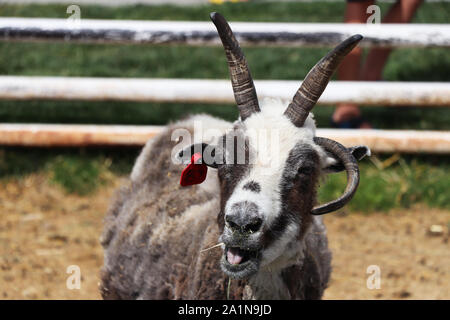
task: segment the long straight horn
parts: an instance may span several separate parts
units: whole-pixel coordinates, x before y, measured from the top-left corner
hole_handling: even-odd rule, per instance
[[[341,43],[320,60],[310,71],[307,75],[284,114],[286,116],[290,119],[295,126],[302,127],[309,113],[315,105],[326,87],[332,75],[343,59],[358,43],[363,37],[359,35],[354,35]]]
[[[256,91],[254,85],[247,62],[239,44],[234,36],[230,27],[224,17],[218,13],[214,12],[209,15],[215,25],[222,42],[226,55],[232,83],[235,98],[242,121],[243,121],[255,112],[260,112]]]

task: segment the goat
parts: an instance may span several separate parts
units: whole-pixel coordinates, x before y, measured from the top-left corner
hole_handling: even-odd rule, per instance
[[[359,182],[359,172],[357,161],[370,154],[370,150],[365,146],[346,148],[337,142],[315,135],[315,123],[311,111],[343,57],[351,51],[363,37],[358,34],[345,40],[318,62],[308,74],[286,110],[282,113],[286,105],[279,101],[263,100],[260,107],[251,75],[245,58],[226,20],[219,13],[212,13],[211,18],[217,29],[225,50],[240,118],[234,124],[205,115],[198,115],[170,125],[158,136],[147,142],[136,162],[128,183],[119,189],[105,218],[105,226],[101,241],[105,251],[100,290],[104,299],[320,299],[329,281],[331,269],[331,254],[328,248],[326,230],[320,215],[342,208],[355,194]],[[320,179],[325,173],[343,171],[347,173],[347,186],[342,196],[335,200],[316,207],[316,190]],[[182,188],[178,182],[182,162],[192,159],[192,154],[199,154],[201,159],[191,165],[212,169],[203,183],[199,184],[203,178],[188,184],[198,184]],[[175,130],[184,130],[193,134],[198,123],[216,133],[203,134],[198,141],[174,141],[171,136]],[[258,144],[251,131],[275,133],[276,139],[262,146]],[[249,160],[265,153],[268,164]],[[236,154],[243,155],[244,163],[238,163],[235,158]],[[235,139],[243,142],[240,147],[236,146]],[[275,155],[271,147],[278,147]]]

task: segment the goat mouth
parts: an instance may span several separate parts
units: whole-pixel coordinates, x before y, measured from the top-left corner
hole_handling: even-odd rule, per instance
[[[221,265],[223,272],[232,278],[236,279],[240,279],[247,278],[257,272],[259,268],[259,250],[248,250],[237,247],[226,247],[221,261]]]

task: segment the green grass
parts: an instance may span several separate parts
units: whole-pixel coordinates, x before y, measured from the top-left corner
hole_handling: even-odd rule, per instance
[[[449,173],[450,163],[446,157],[429,159],[422,157],[401,157],[397,154],[380,161],[378,157],[374,156],[369,160],[365,160],[360,166],[361,176],[358,191],[348,206],[351,210],[356,210],[364,212],[381,211],[386,211],[393,208],[408,208],[418,203],[422,203],[432,207],[450,209],[450,198],[447,194],[450,186],[450,177]],[[343,173],[330,175],[319,192],[319,198],[323,201],[337,198],[345,188],[347,176]]]
[[[107,169],[112,173],[116,175],[121,175],[129,173],[134,161],[140,152],[140,148],[131,147],[117,148],[96,147],[88,148],[39,148],[17,147],[2,147],[0,150],[0,179],[6,180],[17,177],[22,177],[35,172],[50,170],[50,172],[57,169],[59,159],[71,159],[71,163],[77,168],[83,168],[81,166],[83,159],[91,159],[99,163],[108,163],[107,167],[102,168]],[[75,168],[69,170],[75,172]]]
[[[361,179],[357,193],[347,207],[352,210],[368,213],[376,211],[387,211],[393,208],[407,208],[419,203],[425,204],[430,207],[450,209],[450,198],[447,193],[450,186],[450,160],[446,157],[419,157],[395,155],[391,156],[373,156],[369,159],[364,160],[360,163]],[[21,148],[0,148],[0,180],[5,182],[11,179],[19,179],[35,172],[42,172],[48,175],[52,182],[62,187],[66,192],[84,195],[91,194],[108,182],[111,177],[126,175],[130,173],[133,163],[139,152],[140,148],[91,148],[69,149]],[[339,197],[345,188],[346,178],[344,173],[329,175],[319,188],[319,201],[323,202]]]
[[[82,195],[86,195],[95,191],[97,187],[103,185],[107,181],[104,173],[107,172],[110,162],[106,160],[101,162],[99,159],[91,159],[86,157],[68,156],[61,156],[61,155],[54,158],[49,164],[48,170],[51,172],[50,180],[55,183],[62,186],[68,193],[76,193]]]
[[[20,179],[32,173],[43,173],[47,174],[52,182],[62,187],[66,192],[84,195],[90,194],[106,183],[110,177],[129,174],[133,163],[140,151],[139,148],[37,148],[11,147],[4,147],[0,149],[0,181],[7,182],[12,179]]]
[[[243,21],[300,22],[342,22],[345,10],[345,1],[325,3],[321,1],[307,3],[285,2],[265,2],[252,1],[252,2],[235,4],[227,3],[220,5],[210,4],[206,5],[181,7],[168,5],[150,6],[141,5],[125,6],[119,8],[111,7],[81,5],[81,17],[88,19],[119,19],[142,20],[179,20],[208,21],[210,12],[215,11],[220,12],[230,20]],[[0,5],[0,16],[47,17],[63,18],[69,16],[66,12],[67,5]],[[422,23],[449,23],[449,3],[438,2],[424,4],[417,12],[414,22]],[[379,3],[383,15],[391,5],[386,3]]]
[[[202,78],[229,78],[222,48],[170,46],[104,45],[57,43],[16,43],[0,42],[0,75],[109,77]],[[195,105],[154,103],[57,101],[0,101],[0,122],[11,122],[129,124],[164,124],[190,113],[207,112],[228,120],[236,119],[238,110],[232,105]],[[403,156],[388,168],[382,168],[378,162],[365,160],[361,165],[361,185],[349,208],[367,212],[400,207],[407,207],[415,203],[424,203],[430,206],[450,209],[449,198],[445,191],[450,183],[449,157],[421,157]],[[108,175],[128,174],[139,149],[133,148],[109,149],[88,148],[75,149],[0,148],[0,180],[16,179],[34,172],[45,172],[68,192],[87,194],[107,182]],[[108,19],[177,20],[208,21],[210,11],[219,11],[232,21],[331,22],[342,22],[345,5],[345,1],[336,3],[245,3],[191,7],[151,6],[105,7],[81,6],[82,18]],[[244,48],[255,79],[280,79],[301,80],[329,48],[273,48]],[[430,48],[426,49],[398,49],[393,52],[384,70],[384,79],[391,81],[450,81],[450,56],[448,49]],[[376,128],[450,130],[450,111],[445,108],[407,108],[363,107],[363,113]],[[0,5],[0,16],[45,17],[67,18],[65,5]],[[448,23],[450,19],[450,3],[425,3],[417,12],[415,23]],[[345,185],[345,174],[331,175],[319,191],[321,201],[339,196]],[[329,106],[318,106],[314,111],[319,127],[328,127],[333,108]],[[386,12],[389,4],[381,4],[382,13]]]

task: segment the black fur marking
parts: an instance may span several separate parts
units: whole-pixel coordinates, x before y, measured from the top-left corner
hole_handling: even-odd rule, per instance
[[[223,232],[224,224],[225,205],[239,182],[247,175],[250,169],[250,149],[248,140],[244,137],[241,125],[235,125],[232,132],[230,132],[220,138],[216,150],[217,154],[223,157],[223,164],[218,166],[218,175],[220,186],[220,211],[217,218],[220,232]],[[238,162],[243,160],[244,164],[238,164]]]
[[[244,190],[249,190],[256,193],[260,193],[261,189],[260,184],[254,181],[248,181],[243,187]]]
[[[295,265],[283,270],[282,277],[289,290],[292,299],[311,300],[317,300],[321,298],[325,285],[319,271],[320,267],[314,257],[309,252],[305,252],[305,257],[303,261],[303,265]],[[320,283],[320,286],[316,285]]]
[[[281,213],[275,220],[270,227],[263,230],[263,240],[262,238],[263,247],[266,248],[270,246],[275,240],[281,236],[285,230],[288,224],[292,221],[292,217],[288,214]]]
[[[290,223],[294,222],[300,225],[300,232],[299,237],[302,237],[310,223],[311,219],[310,212],[314,204],[315,198],[315,186],[320,172],[319,163],[319,157],[316,151],[309,144],[299,143],[291,151],[286,162],[280,185],[282,206],[280,214],[264,233],[263,243],[265,247],[269,246],[278,238],[283,234],[286,228]]]
[[[202,158],[201,162],[212,168],[217,168],[220,163],[220,159],[218,159],[220,155],[216,154],[215,146],[204,143],[196,143],[198,144],[193,144],[180,151],[178,154],[179,159],[185,164],[189,164],[191,160],[192,155],[196,153],[202,153]]]

